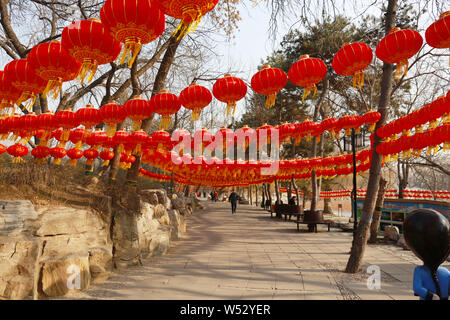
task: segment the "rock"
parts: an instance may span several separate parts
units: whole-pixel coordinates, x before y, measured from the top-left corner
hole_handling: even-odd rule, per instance
[[[152,235],[158,232],[161,225],[157,219],[154,219],[153,210],[154,207],[147,203],[143,203],[142,208],[143,208],[141,216],[137,220],[137,227],[139,239],[139,245],[141,256],[144,258],[151,256],[151,250]]]
[[[170,239],[173,240],[177,240],[182,236],[183,228],[185,229],[185,225],[184,228],[182,225],[184,221],[182,222],[182,218],[177,210],[169,210],[168,215],[168,216],[170,220],[171,232]]]
[[[155,206],[154,205],[153,212],[153,218],[158,219],[166,215],[167,213],[167,211],[164,205],[159,204]]]
[[[112,250],[107,249],[102,247],[100,248],[93,248],[89,249],[89,270],[92,277],[92,280],[97,281],[103,281],[107,279],[111,274],[113,270],[113,259]]]
[[[143,201],[149,202],[150,204],[154,205],[161,204],[165,206],[167,204],[168,200],[167,194],[165,190],[161,189],[157,189],[153,190],[145,190],[141,191],[140,195],[142,196]]]
[[[33,287],[34,271],[38,248],[37,241],[30,239],[16,239],[8,238],[6,239],[0,239],[0,299],[24,299],[32,294]]]
[[[34,222],[38,217],[37,213],[31,201],[25,200],[10,201],[0,200],[0,236],[3,235],[10,237],[15,235],[32,233],[33,229]]]
[[[73,290],[84,290],[88,288],[90,284],[89,255],[88,253],[84,254],[74,254],[64,257],[60,257],[56,260],[52,259],[47,259],[40,262],[41,268],[40,275],[40,289],[46,296],[51,297],[62,296]]]
[[[409,248],[405,240],[403,235],[400,235],[399,239],[396,244],[401,247],[405,250],[409,250]]]
[[[185,201],[184,200],[179,198],[176,198],[171,200],[172,204],[172,208],[180,211],[185,209],[186,205]]]
[[[162,255],[166,253],[170,247],[170,232],[168,228],[160,230],[152,235],[152,239],[151,241],[150,248],[151,256],[157,256]]]
[[[92,211],[66,207],[46,207],[38,210],[39,218],[39,226],[34,235],[41,237],[45,236],[66,235],[88,233],[96,233],[100,230],[107,230],[106,224]]]
[[[394,226],[386,226],[384,232],[384,238],[387,239],[395,241],[398,241],[400,238],[400,233],[398,227]]]

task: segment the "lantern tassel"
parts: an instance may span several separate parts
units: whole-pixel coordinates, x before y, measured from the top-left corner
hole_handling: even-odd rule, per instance
[[[84,84],[84,80],[85,82],[87,76],[87,83],[91,82],[94,76],[97,71],[98,67],[97,63],[90,60],[85,60],[87,61],[84,61],[77,75],[76,79],[80,81],[81,84]]]
[[[275,104],[276,98],[276,93],[274,94],[270,94],[266,100],[265,108],[266,107],[268,109],[272,108]]]
[[[397,64],[395,72],[395,79],[398,80],[403,76],[406,76],[408,71],[409,62],[406,60],[402,60],[404,61],[401,61]]]
[[[140,121],[142,120],[135,120],[133,123],[132,130],[131,130],[132,132],[139,131],[141,127],[142,122]]]
[[[61,163],[61,159],[59,158],[55,159],[54,159],[53,163],[54,165],[58,165],[58,167]]]
[[[125,44],[124,49],[120,62],[120,64],[124,64],[128,56],[128,64],[129,68],[131,68],[137,57],[137,56],[141,50],[142,46],[143,45],[139,42],[126,40]]]
[[[183,10],[183,15],[184,17],[182,21],[172,35],[177,35],[175,34],[179,33],[177,38],[176,40],[178,41],[191,32],[194,32],[200,23],[201,21],[202,14],[200,10],[190,7],[192,8],[187,8]]]
[[[171,124],[172,120],[171,116],[163,116],[159,127],[160,130],[167,130]]]
[[[19,106],[23,103],[27,101],[29,101],[28,102],[24,104],[24,108],[28,111],[31,112],[31,109],[34,104],[36,99],[36,95],[24,91],[16,103]]]
[[[69,161],[69,165],[75,167],[77,164],[77,159],[73,159]]]
[[[102,167],[105,167],[109,166],[110,160],[106,160],[102,163]]]
[[[233,109],[233,114],[234,116],[236,106],[236,102],[228,102],[227,105],[227,110],[226,112],[227,118],[230,114],[231,109]]]
[[[62,89],[62,84],[63,82],[61,78],[56,79],[58,80],[49,80],[48,84],[47,85],[42,94],[44,98],[45,97],[46,98],[49,93],[53,96],[54,99],[57,99]]]
[[[304,101],[309,95],[313,90],[313,96],[315,96],[317,92],[317,88],[314,84],[313,86],[307,87],[305,89],[304,94],[302,98],[302,101]]]

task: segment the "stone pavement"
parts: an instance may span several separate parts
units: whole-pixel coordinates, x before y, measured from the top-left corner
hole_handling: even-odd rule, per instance
[[[297,232],[295,223],[282,221],[276,218],[270,218],[270,214],[254,206],[238,205],[237,214],[232,215],[229,203],[218,203],[205,202],[206,210],[197,212],[188,219],[187,231],[182,240],[176,242],[165,256],[155,257],[144,261],[144,266],[134,267],[119,272],[103,283],[94,285],[87,291],[64,297],[71,299],[146,299],[179,300],[234,299],[359,300],[379,300],[404,299],[419,300],[413,296],[412,288],[413,268],[421,262],[411,253],[393,245],[369,245],[366,249],[363,266],[358,274],[351,275],[343,272],[347,263],[353,235],[334,228],[327,232],[326,226],[318,226],[318,233],[308,233],[306,225],[302,226],[301,232]],[[381,270],[381,288],[373,290],[367,289],[367,268],[371,265],[378,265]]]

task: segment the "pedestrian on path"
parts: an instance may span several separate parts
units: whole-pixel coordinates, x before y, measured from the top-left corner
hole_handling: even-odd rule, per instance
[[[236,213],[237,203],[238,199],[238,195],[233,191],[230,195],[229,198],[229,202],[231,202],[232,214]]]

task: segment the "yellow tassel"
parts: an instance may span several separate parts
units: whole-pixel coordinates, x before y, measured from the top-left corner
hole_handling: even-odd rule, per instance
[[[31,109],[34,104],[36,99],[36,95],[33,94],[28,92],[23,92],[21,96],[16,103],[19,106],[23,103],[27,101],[29,101],[28,102],[24,104],[24,108],[28,111],[31,112]]]
[[[409,62],[406,60],[402,61],[401,61],[397,64],[395,72],[395,80],[399,80],[402,76],[406,76],[408,71]]]
[[[75,167],[77,164],[77,159],[73,159],[69,161],[69,165]]]
[[[135,120],[133,123],[132,130],[131,130],[132,132],[139,131],[141,127],[142,121],[140,120]]]
[[[46,98],[49,93],[53,96],[54,99],[57,99],[62,89],[62,83],[63,83],[61,78],[58,78],[58,80],[50,80],[47,85],[45,89],[42,94],[45,98]]]
[[[109,166],[110,160],[106,160],[102,163],[102,167],[105,167]]]
[[[61,163],[61,159],[59,158],[55,159],[54,158],[53,164],[56,165],[60,165]]]
[[[142,44],[138,42],[126,40],[122,56],[120,62],[120,64],[124,64],[124,63],[128,56],[128,66],[131,68],[139,53],[142,47]]]
[[[267,99],[266,98],[266,102],[265,107],[268,109],[272,108],[275,104],[276,100],[276,93],[274,94],[269,95]]]

